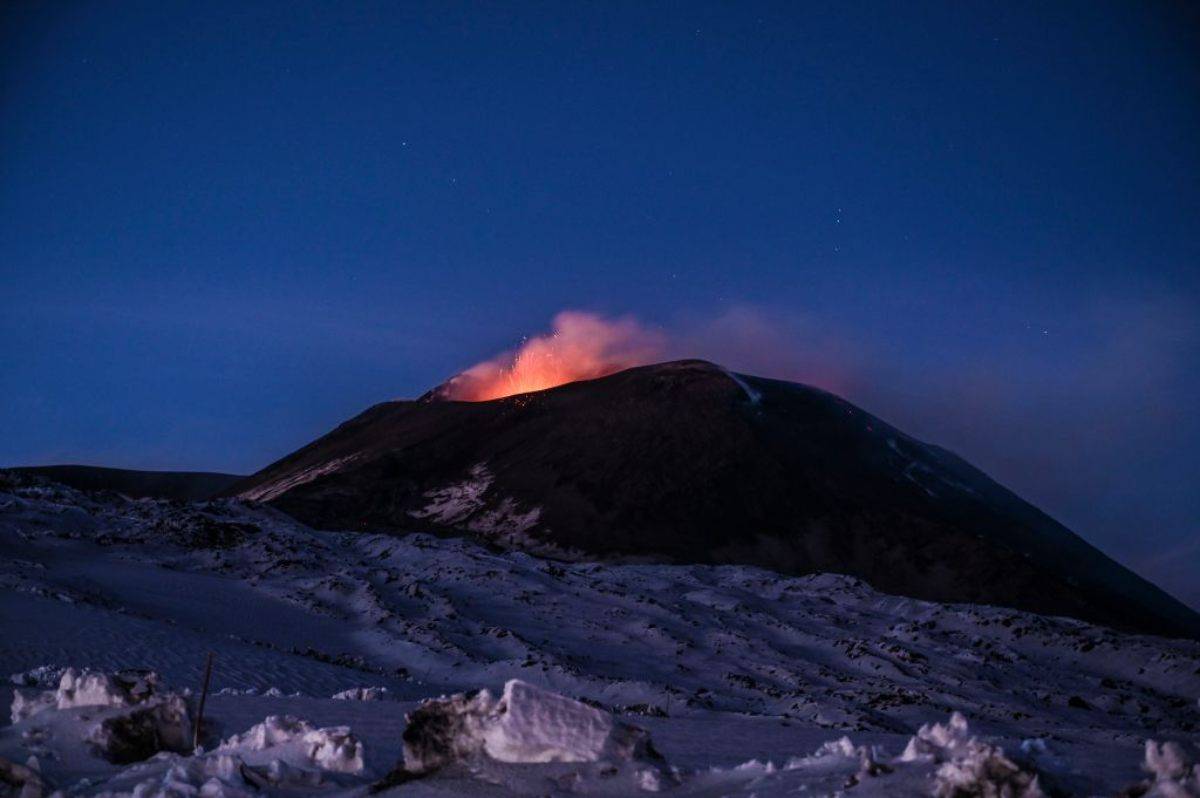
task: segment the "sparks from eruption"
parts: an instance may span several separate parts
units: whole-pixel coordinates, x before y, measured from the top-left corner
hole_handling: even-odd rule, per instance
[[[515,351],[506,352],[472,367],[451,379],[444,387],[444,398],[465,401],[484,401],[522,393],[543,390],[574,381],[599,378],[623,369],[654,362],[665,348],[662,334],[644,328],[632,318],[610,319],[582,311],[563,311],[555,316],[550,333],[525,339]]]

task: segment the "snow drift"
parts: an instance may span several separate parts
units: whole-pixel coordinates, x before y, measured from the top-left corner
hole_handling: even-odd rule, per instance
[[[924,724],[896,756],[876,744],[857,744],[847,737],[825,742],[812,755],[794,757],[781,766],[755,760],[737,766],[691,769],[671,767],[652,745],[648,731],[621,721],[605,710],[519,680],[509,680],[498,697],[486,689],[426,700],[408,715],[401,738],[403,763],[382,780],[367,766],[363,742],[346,726],[317,727],[298,716],[277,714],[221,741],[210,752],[198,747],[187,753],[165,750],[136,762],[121,762],[95,747],[95,722],[127,718],[182,697],[162,690],[152,673],[100,673],[67,668],[54,689],[18,696],[22,716],[13,729],[0,731],[0,786],[6,795],[37,798],[53,793],[111,798],[248,798],[253,795],[344,794],[386,791],[417,779],[430,780],[428,794],[544,794],[548,791],[622,795],[667,789],[682,795],[731,795],[840,794],[850,790],[861,798],[934,796],[938,798],[1044,798],[1041,775],[1031,762],[973,734],[965,717],[955,711],[946,723]],[[1143,766],[1149,778],[1127,786],[1119,795],[1188,798],[1200,797],[1200,766],[1188,745],[1150,740],[1145,745]],[[323,699],[332,704],[353,704],[357,718],[391,712],[388,704],[358,699]],[[57,766],[44,772],[37,755],[21,764],[12,754],[36,744],[44,760]],[[55,669],[38,669],[13,677],[21,685],[44,678]],[[76,753],[90,746],[95,764],[89,767]],[[267,700],[290,702],[300,697],[279,695]],[[1059,784],[1049,794],[1072,794]],[[230,700],[265,700],[240,694]],[[1086,764],[1068,763],[1072,774]]]
[[[0,665],[20,693],[16,724],[0,728],[0,793],[90,795],[360,795],[383,778],[405,748],[405,715],[420,716],[417,700],[461,692],[458,712],[430,712],[443,698],[424,706],[425,714],[449,727],[442,739],[451,756],[402,788],[405,795],[589,793],[626,796],[664,787],[679,795],[852,795],[856,798],[966,794],[1136,795],[1185,796],[1197,792],[1195,733],[1200,727],[1200,643],[1123,634],[1078,622],[982,606],[935,604],[888,596],[848,576],[787,577],[746,566],[568,563],[492,549],[461,539],[312,530],[270,508],[228,500],[190,505],[78,492],[28,477],[6,483],[0,474]],[[116,762],[92,736],[168,696],[167,684],[197,684],[206,651],[217,653],[202,750],[158,751],[134,762]],[[621,720],[644,726],[674,767],[656,760]],[[129,725],[158,740],[161,718],[151,715]],[[542,687],[495,689],[515,676]]]
[[[63,670],[57,688],[43,691],[16,688],[11,715],[24,749],[35,750],[51,762],[65,761],[68,774],[83,768],[108,777],[98,796],[150,798],[200,795],[209,798],[238,798],[267,791],[306,789],[360,775],[364,768],[364,747],[347,727],[318,728],[294,716],[269,716],[262,722],[219,743],[210,753],[192,745],[187,696],[162,689],[156,674],[146,671],[107,673],[69,668]],[[64,788],[76,794],[92,784],[87,778],[74,785],[53,783],[44,775],[36,754],[23,765],[0,757],[0,784],[21,798],[37,798],[54,788]],[[51,669],[42,668],[12,677],[19,684],[41,681]],[[97,764],[88,768],[89,754]]]

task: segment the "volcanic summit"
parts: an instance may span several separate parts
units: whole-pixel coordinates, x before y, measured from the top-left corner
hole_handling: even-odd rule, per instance
[[[498,546],[566,559],[754,565],[788,574],[835,572],[862,578],[878,590],[927,600],[991,604],[1097,622],[1137,631],[1186,636],[1200,636],[1200,616],[1115,561],[951,452],[919,441],[833,394],[804,385],[732,373],[707,361],[685,360],[627,369],[608,376],[488,401],[448,401],[437,388],[418,400],[383,402],[234,486],[229,493],[271,505],[317,528],[435,532],[441,535],[467,535]]]

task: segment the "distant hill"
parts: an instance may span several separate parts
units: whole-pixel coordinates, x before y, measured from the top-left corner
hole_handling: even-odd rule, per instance
[[[109,490],[135,498],[152,498],[194,501],[208,499],[224,491],[243,478],[239,475],[210,472],[180,472],[131,470],[81,465],[52,465],[14,468],[10,470],[41,476],[80,490]]]
[[[832,572],[858,576],[882,591],[937,601],[983,603],[1087,620],[1145,632],[1200,637],[1200,616],[1098,550],[952,453],[923,443],[832,394],[807,386],[736,374],[700,360],[641,367],[539,392],[480,402],[446,401],[436,388],[420,400],[378,404],[314,442],[232,487],[228,493],[272,505],[307,523],[326,529],[397,530],[469,535],[496,545],[567,559],[758,565],[789,574]]]

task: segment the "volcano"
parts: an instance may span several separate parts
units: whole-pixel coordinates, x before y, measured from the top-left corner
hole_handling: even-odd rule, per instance
[[[737,374],[705,361],[687,360],[629,369],[600,378],[483,402],[447,401],[439,388],[416,400],[377,404],[312,443],[236,484],[228,493],[265,503],[317,528],[410,531],[469,536],[497,546],[563,559],[754,565],[788,574],[834,572],[858,577],[880,591],[928,600],[998,605],[1050,615],[1062,615],[1147,633],[1200,638],[1200,616],[1119,564],[954,454],[913,438],[835,395],[809,386]]]

